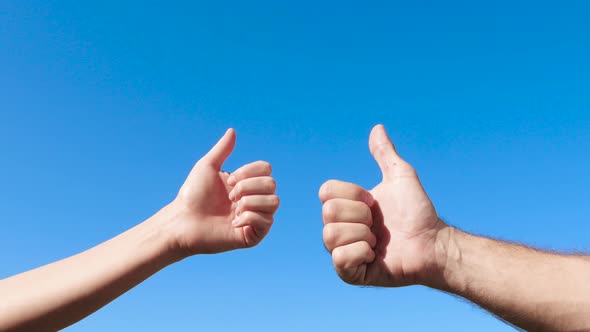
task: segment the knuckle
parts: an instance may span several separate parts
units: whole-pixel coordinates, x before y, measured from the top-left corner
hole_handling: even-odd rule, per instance
[[[325,200],[329,198],[333,192],[333,188],[335,183],[335,180],[328,180],[330,181],[326,181],[320,188],[319,193],[320,199]]]
[[[250,211],[245,211],[241,213],[241,218],[251,221],[255,218],[256,214],[254,212]]]
[[[370,245],[367,241],[362,241],[360,251],[366,256],[370,256],[372,249]],[[367,235],[370,236],[370,234]]]
[[[386,148],[385,144],[378,144],[376,148],[376,154],[381,157],[386,157],[388,156],[387,152],[387,148]]]
[[[333,265],[337,268],[340,269],[344,269],[347,267],[348,263],[347,255],[343,249],[339,247],[333,249],[332,254]]]
[[[273,173],[272,172],[272,168],[271,164],[265,161],[261,160],[260,159],[257,163],[261,170],[262,171],[267,174]]]
[[[275,195],[270,195],[268,198],[270,206],[271,206],[276,209],[281,203],[279,196]]]
[[[397,170],[400,174],[407,176],[417,176],[417,172],[416,171],[411,165],[404,161],[405,162],[400,162],[400,164]]]
[[[251,200],[248,196],[244,196],[240,198],[239,205],[242,209],[249,207]]]
[[[234,176],[234,177],[236,181],[241,181],[243,177],[242,174],[243,172],[241,168],[238,169],[231,174]]]
[[[377,237],[371,232],[370,231],[369,238],[369,244],[371,248],[374,248],[376,246],[377,242]]]
[[[355,187],[351,187],[352,195],[357,199],[355,200],[363,202],[367,201],[367,191],[362,188],[358,186],[353,186]]]
[[[369,227],[372,226],[373,222],[372,213],[371,209],[365,204],[363,204],[363,208],[365,213],[365,217],[364,217]]]
[[[373,234],[373,233],[369,227],[365,227],[365,239],[371,248],[373,247],[376,240],[375,234]]]
[[[330,185],[327,183],[325,183],[321,185],[318,192],[318,197],[319,195],[320,200],[324,200],[327,196],[327,194],[329,190],[328,186]]]
[[[234,189],[236,193],[236,194],[240,194],[242,193],[244,188],[243,188],[244,186],[242,182],[238,182],[234,187]]]
[[[275,191],[277,186],[276,181],[274,178],[271,177],[266,180],[266,187],[268,191],[272,191],[273,192]]]
[[[323,227],[323,239],[326,246],[329,250],[332,250],[335,246],[335,244],[337,236],[336,231],[332,225],[333,224],[329,224]]]
[[[270,198],[270,202],[272,206],[277,207],[279,206],[280,202],[280,198],[276,195],[271,195]]]
[[[372,233],[370,229],[365,225],[361,225],[362,227],[360,232],[362,237],[361,239],[365,241],[369,241],[371,239]]]
[[[336,205],[334,201],[328,201],[323,205],[322,209],[323,219],[328,223],[336,222],[337,220],[338,214],[338,210]]]

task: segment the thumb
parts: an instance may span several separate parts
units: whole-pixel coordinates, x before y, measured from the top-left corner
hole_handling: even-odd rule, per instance
[[[236,134],[234,129],[230,128],[225,133],[219,140],[202,159],[202,160],[206,162],[218,170],[221,169],[222,165],[232,152],[235,146],[236,138]]]
[[[381,169],[384,179],[387,179],[392,172],[394,167],[401,159],[397,153],[393,144],[387,134],[383,125],[379,124],[372,129],[369,139],[369,148],[371,153]]]

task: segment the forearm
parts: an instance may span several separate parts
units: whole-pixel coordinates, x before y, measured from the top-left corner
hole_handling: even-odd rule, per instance
[[[449,227],[440,232],[437,244],[437,254],[445,259],[441,263],[442,278],[434,282],[431,286],[456,294],[470,300],[509,322],[527,330],[544,331],[577,331],[590,329],[590,261],[587,257],[559,255],[540,251],[517,245],[474,236]]]
[[[170,208],[166,207],[148,220],[108,241],[77,255],[0,281],[0,331],[54,331],[70,325],[91,314],[166,266],[179,259],[171,249],[167,231],[168,224],[174,213]]]

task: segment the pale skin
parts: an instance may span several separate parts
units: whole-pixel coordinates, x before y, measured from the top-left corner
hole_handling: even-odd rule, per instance
[[[230,250],[256,246],[266,235],[273,222],[273,216],[279,205],[279,199],[275,194],[276,184],[272,177],[270,164],[262,161],[244,165],[231,174],[221,171],[221,166],[234,149],[236,134],[231,128],[208,153],[197,162],[180,190],[176,199],[147,220],[127,231],[82,253],[62,260],[0,281],[0,331],[54,331],[67,327],[94,312],[165,267],[192,255],[218,253]]]
[[[334,180],[323,183],[318,195],[323,203],[324,244],[331,253],[335,269],[342,280],[350,284],[389,287],[424,285],[464,297],[519,328],[532,331],[586,331],[590,329],[590,256],[562,255],[540,251],[523,246],[471,235],[448,225],[439,217],[434,206],[423,188],[415,170],[398,155],[383,126],[379,125],[372,130],[369,140],[369,148],[383,174],[383,181],[372,189],[367,190],[355,184]]]

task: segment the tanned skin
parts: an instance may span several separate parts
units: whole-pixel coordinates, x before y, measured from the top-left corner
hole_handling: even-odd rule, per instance
[[[369,191],[353,183],[331,180],[321,186],[319,196],[323,204],[323,238],[326,247],[331,253],[336,271],[343,281],[355,285],[367,285],[387,287],[396,287],[420,284],[464,297],[515,326],[531,331],[590,331],[590,258],[586,256],[559,255],[522,246],[472,235],[446,224],[438,215],[423,187],[414,168],[400,157],[381,124],[372,129],[369,140],[369,149],[384,175],[381,182]]]

